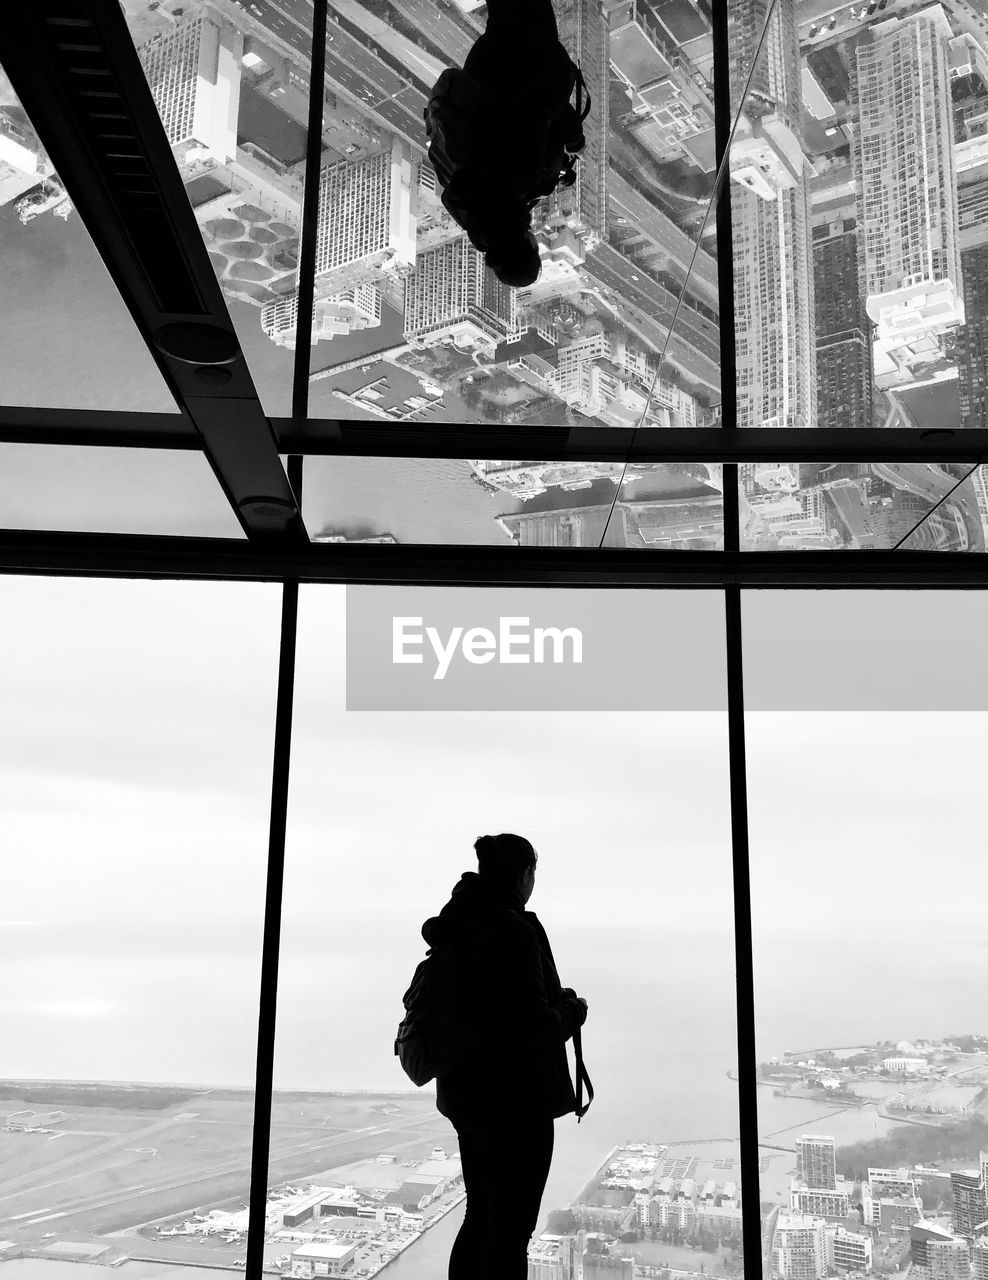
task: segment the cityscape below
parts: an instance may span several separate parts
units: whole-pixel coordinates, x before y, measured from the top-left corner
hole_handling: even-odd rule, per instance
[[[543,198],[533,215],[543,266],[537,283],[519,291],[501,284],[444,208],[426,152],[422,110],[443,67],[461,63],[484,26],[486,9],[475,0],[338,0],[329,13],[312,328],[313,380],[328,380],[340,416],[396,420],[689,428],[720,424],[717,246],[710,206],[715,177],[712,35],[701,0],[556,0],[560,38],[583,74],[593,102],[575,185]],[[737,120],[730,157],[739,426],[811,428],[976,426],[985,420],[988,322],[988,18],[979,0],[775,1],[763,39],[768,0],[734,0],[729,7],[732,94]],[[295,347],[312,8],[305,0],[125,0],[123,10],[213,266],[235,316],[289,354]],[[828,548],[986,551],[988,490],[982,469],[938,464],[831,464],[748,464],[740,469],[743,550]],[[522,496],[519,511],[491,504],[492,539],[537,545],[714,549],[723,546],[723,505],[718,481],[653,493],[647,483],[659,470],[587,463],[561,478],[553,464],[513,460],[473,462],[475,477],[496,495]],[[9,85],[0,75],[0,197],[29,237],[38,218],[72,218],[72,203]]]
[[[988,1036],[969,1036],[790,1052],[759,1066],[758,1086],[778,1096],[816,1100],[830,1117],[872,1105],[896,1124],[883,1134],[849,1143],[798,1126],[761,1137],[760,1210],[764,1280],[806,1280],[908,1274],[915,1280],[986,1280],[988,1263]],[[9,1080],[0,1085],[6,1108],[0,1135],[0,1263],[23,1257],[116,1267],[148,1261],[234,1270],[245,1265],[253,1092],[249,1089],[112,1082]],[[429,1090],[391,1093],[274,1091],[269,1186],[265,1216],[264,1270],[272,1275],[372,1277],[407,1253],[440,1264],[442,1222],[466,1196],[454,1136]],[[626,1279],[733,1280],[743,1274],[741,1156],[737,1138],[712,1136],[685,1141],[628,1141],[614,1145],[568,1205],[543,1204],[546,1226],[529,1244],[529,1280],[586,1280],[615,1272]]]

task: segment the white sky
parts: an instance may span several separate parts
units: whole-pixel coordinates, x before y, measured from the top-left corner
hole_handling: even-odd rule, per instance
[[[210,1070],[188,1062],[162,1011],[181,1001],[187,1020],[252,1051],[263,899],[281,588],[268,585],[0,577],[0,609],[5,620],[0,668],[0,793],[7,855],[0,913],[0,967],[25,976],[0,992],[0,1015],[7,1026],[0,1073],[199,1080]],[[484,831],[517,830],[531,837],[542,857],[532,906],[549,929],[564,981],[588,991],[606,966],[640,966],[635,939],[687,937],[728,957],[732,925],[726,719],[721,713],[345,713],[343,588],[308,586],[302,590],[283,932],[280,1043],[302,1054],[318,993],[376,983],[397,1000],[422,949],[418,926],[439,909],[461,871],[476,866],[471,841]],[[784,942],[820,977],[844,941],[868,934],[902,981],[898,947],[915,928],[934,945],[960,931],[983,937],[983,827],[984,713],[753,713],[747,727],[756,949]],[[72,1049],[81,1027],[104,1033],[119,1069]],[[790,975],[766,968],[765,990],[782,1009]],[[59,1043],[62,1065],[41,1071],[32,1045]],[[917,680],[936,680],[944,656],[932,651]],[[950,597],[935,598],[944,637],[950,635]],[[606,596],[619,628],[621,592]],[[800,944],[814,937],[829,942],[801,953]],[[789,593],[794,622],[804,597]]]

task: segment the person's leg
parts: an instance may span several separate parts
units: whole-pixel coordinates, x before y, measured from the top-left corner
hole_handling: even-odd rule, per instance
[[[554,43],[558,38],[558,29],[552,0],[487,0],[488,15],[485,34],[496,40],[502,40],[508,43],[538,43],[542,45]]]
[[[538,1223],[542,1196],[551,1163],[554,1140],[554,1121],[550,1118],[511,1117],[471,1131],[472,1142],[468,1139],[468,1156],[484,1164],[483,1182],[472,1172],[474,1184],[481,1183],[482,1197],[474,1198],[474,1216],[466,1233],[462,1228],[454,1244],[456,1271],[451,1254],[449,1280],[515,1280],[527,1280],[529,1243]],[[472,1212],[468,1188],[468,1216]]]
[[[488,0],[488,17],[485,31],[473,45],[464,63],[464,71],[489,88],[501,85],[507,95],[519,78],[526,79],[526,73],[545,75],[547,57],[558,42],[558,30],[552,0]]]
[[[467,1197],[464,1218],[451,1250],[448,1271],[449,1280],[477,1280],[477,1259],[484,1257],[487,1241],[489,1206],[491,1199],[490,1172],[484,1142],[461,1121],[455,1126],[458,1138],[461,1167]]]

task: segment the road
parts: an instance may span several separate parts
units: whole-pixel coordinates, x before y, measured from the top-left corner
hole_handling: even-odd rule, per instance
[[[421,82],[430,87],[435,83],[446,64],[420,48],[382,19],[374,15],[357,0],[334,0],[331,11],[344,17],[410,70]]]
[[[476,37],[468,35],[459,24],[454,16],[438,7],[435,0],[393,0],[397,9],[421,31],[426,40],[440,49],[448,51],[451,65],[455,64],[462,65]]]
[[[763,1223],[762,1234],[762,1280],[771,1280],[772,1270],[772,1247],[776,1225],[781,1206],[776,1206],[769,1214]]]
[[[637,231],[671,259],[678,269],[677,274],[686,277],[695,247],[695,241],[678,227],[668,216],[613,168],[608,173],[609,209],[620,217],[626,218],[630,227]],[[690,278],[689,291],[715,309],[719,306],[716,262],[704,247],[697,253]]]
[[[615,295],[617,300],[635,309],[638,329],[650,334],[650,345],[657,351],[661,351],[675,308],[676,298],[670,291],[640,273],[633,262],[609,245],[601,245],[588,256],[583,270],[587,277]],[[716,327],[684,306],[680,313],[668,349],[668,356],[695,381],[720,393],[719,342]]]
[[[972,483],[965,479],[937,511],[946,536],[945,550],[984,552],[985,546],[983,525]],[[876,475],[897,487],[929,501],[932,508],[957,482],[956,478],[935,464],[921,463],[874,463],[871,468]],[[909,548],[907,539],[903,549]]]
[[[426,100],[425,94],[413,84],[411,73],[401,76],[347,29],[343,15],[334,14],[327,22],[326,86],[349,100],[422,152],[424,139],[422,113]],[[239,0],[239,7],[248,12],[265,28],[290,47],[302,63],[308,67],[310,60],[310,12],[300,6],[266,0]]]

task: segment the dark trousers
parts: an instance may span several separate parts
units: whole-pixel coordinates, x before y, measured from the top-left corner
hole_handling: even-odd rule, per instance
[[[498,110],[487,128],[477,133],[477,181],[482,193],[471,198],[471,206],[483,210],[479,230],[491,224],[503,226],[510,216],[502,207],[502,192],[509,192],[509,205],[515,193],[536,191],[544,179],[549,141],[550,117],[567,97],[571,73],[570,61],[560,43],[552,0],[489,0],[486,32],[477,39],[464,63],[464,71],[494,94]],[[526,207],[525,228],[530,225]]]
[[[488,15],[485,32],[475,43],[464,65],[464,70],[485,84],[500,80],[507,91],[520,68],[538,68],[540,63],[544,74],[546,53],[558,42],[558,30],[552,0],[487,0]]]
[[[467,1198],[464,1220],[450,1253],[448,1280],[526,1280],[528,1272],[527,1255],[529,1241],[537,1226],[541,1202],[551,1162],[554,1140],[554,1119],[542,1117],[528,1121],[478,1124],[452,1119],[458,1136],[462,1170]]]

